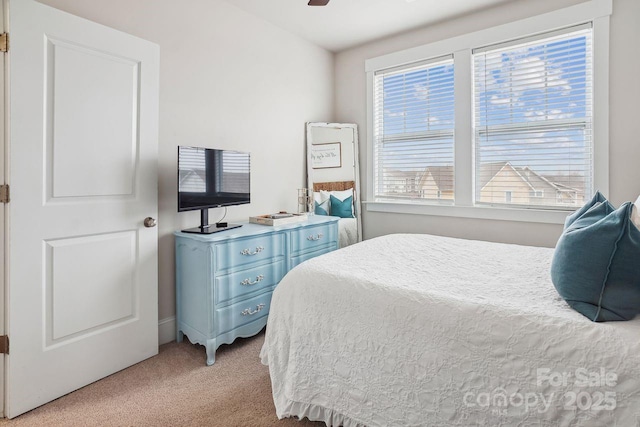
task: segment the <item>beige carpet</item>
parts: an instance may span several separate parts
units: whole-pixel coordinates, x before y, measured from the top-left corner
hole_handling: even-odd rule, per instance
[[[0,427],[39,426],[277,426],[318,427],[325,425],[305,419],[301,421],[293,419],[277,420],[273,403],[268,368],[260,363],[258,355],[264,339],[264,332],[252,338],[237,340],[234,344],[221,346],[216,353],[216,362],[212,367],[205,366],[205,347],[184,342],[179,344],[174,342],[161,346],[159,355],[65,396],[12,420],[0,420]]]

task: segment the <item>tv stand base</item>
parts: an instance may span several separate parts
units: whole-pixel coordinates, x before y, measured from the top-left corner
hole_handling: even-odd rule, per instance
[[[242,227],[242,224],[229,224],[225,227],[217,227],[216,224],[212,224],[202,227],[196,227],[183,230],[181,231],[186,233],[205,234],[210,234],[224,231],[236,228]]]

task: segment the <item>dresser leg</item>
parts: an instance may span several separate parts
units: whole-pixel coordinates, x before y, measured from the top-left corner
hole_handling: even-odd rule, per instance
[[[182,331],[178,331],[177,334],[176,340],[178,343],[182,342],[184,337],[184,333]]]
[[[216,343],[216,339],[210,339],[206,341],[207,366],[214,365],[215,359]]]

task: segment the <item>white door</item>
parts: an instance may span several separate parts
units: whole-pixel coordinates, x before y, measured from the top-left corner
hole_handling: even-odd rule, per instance
[[[157,217],[158,45],[56,10],[31,0],[10,0],[9,14],[9,181],[12,199],[8,205],[8,239],[7,330],[10,341],[10,353],[6,360],[6,416],[15,416],[158,353],[157,280],[157,229],[143,226],[144,217]]]

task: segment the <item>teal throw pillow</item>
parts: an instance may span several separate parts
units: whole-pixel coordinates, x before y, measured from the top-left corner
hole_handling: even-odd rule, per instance
[[[329,199],[328,199],[321,203],[316,202],[318,201],[314,201],[314,205],[315,205],[314,211],[316,215],[322,215],[326,216],[329,215]]]
[[[571,307],[593,321],[631,320],[640,312],[640,232],[630,220],[633,206],[629,201],[616,210],[599,192],[587,204],[566,219],[564,230],[556,246],[551,267],[551,277],[554,285],[559,293]]]
[[[343,218],[354,218],[353,209],[353,196],[349,196],[343,200],[341,200],[332,195],[330,197],[331,211],[331,215]]]
[[[314,206],[314,213],[317,215],[322,215],[326,216],[330,214],[330,203],[329,192],[321,190],[313,192]]]

